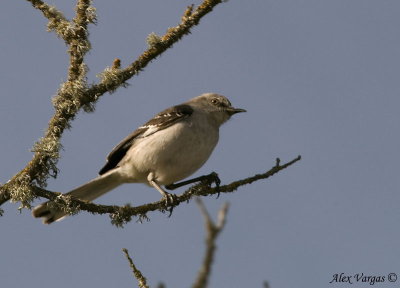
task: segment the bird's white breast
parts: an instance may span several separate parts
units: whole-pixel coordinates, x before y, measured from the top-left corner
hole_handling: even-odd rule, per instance
[[[195,172],[207,161],[218,141],[219,134],[218,127],[210,125],[205,114],[195,111],[190,117],[168,127],[144,138],[137,139],[127,154],[121,165],[128,182],[141,182],[146,183],[148,174],[152,171],[158,184],[165,185],[170,184],[181,180],[189,176]]]

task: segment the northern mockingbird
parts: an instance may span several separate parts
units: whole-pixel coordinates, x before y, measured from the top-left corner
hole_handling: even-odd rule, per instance
[[[124,183],[144,183],[156,188],[168,202],[169,195],[161,186],[175,183],[193,174],[207,161],[218,141],[219,135],[219,127],[233,115],[247,110],[232,107],[230,101],[224,96],[212,93],[205,93],[182,104],[167,109],[159,113],[120,142],[107,157],[107,164],[99,171],[99,176],[85,184],[67,193],[73,197],[82,200],[91,201],[97,198]],[[51,208],[47,208],[47,202],[34,208],[33,217],[43,217],[43,223],[48,224],[61,219],[67,215],[64,211]]]

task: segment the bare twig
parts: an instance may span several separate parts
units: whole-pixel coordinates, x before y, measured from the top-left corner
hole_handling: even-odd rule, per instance
[[[203,288],[207,287],[208,280],[211,274],[211,267],[213,263],[216,247],[216,240],[219,234],[223,229],[225,225],[226,221],[226,216],[229,206],[226,202],[219,211],[217,223],[214,223],[200,198],[197,198],[196,201],[201,211],[204,218],[205,225],[206,231],[206,249],[205,254],[202,265],[199,271],[196,279],[192,287],[195,288]]]
[[[129,255],[128,250],[125,248],[122,249],[130,265],[133,274],[138,281],[138,286],[141,288],[149,288],[146,281],[147,281],[145,277],[142,274],[136,267],[133,262],[133,261]]]
[[[200,198],[197,198],[196,201],[202,214],[204,218],[205,227],[206,233],[206,237],[205,241],[206,245],[205,255],[203,261],[203,263],[199,271],[196,279],[192,287],[195,288],[203,288],[207,287],[208,280],[211,274],[211,268],[213,261],[216,249],[216,241],[219,234],[224,228],[226,221],[226,217],[229,207],[228,203],[224,203],[220,210],[218,214],[217,223],[214,223],[203,203]],[[140,271],[138,270],[129,254],[128,250],[125,248],[122,249],[130,265],[133,274],[137,280],[139,288],[148,288],[147,281]],[[162,282],[157,286],[160,288],[165,286]]]

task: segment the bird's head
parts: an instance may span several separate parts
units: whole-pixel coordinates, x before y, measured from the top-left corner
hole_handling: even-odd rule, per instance
[[[210,114],[215,121],[220,125],[229,120],[231,116],[237,113],[246,112],[246,109],[236,108],[232,106],[230,101],[224,96],[214,93],[205,93],[190,100],[190,105],[197,107]]]

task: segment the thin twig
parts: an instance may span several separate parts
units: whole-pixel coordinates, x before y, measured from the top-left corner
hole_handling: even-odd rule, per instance
[[[224,204],[219,211],[217,223],[214,223],[203,203],[200,198],[196,198],[196,201],[199,207],[204,219],[206,231],[206,240],[205,238],[206,248],[205,255],[203,261],[203,263],[199,271],[196,279],[192,287],[195,288],[206,288],[211,274],[211,268],[214,261],[214,257],[216,248],[216,240],[219,234],[223,229],[225,225],[226,221],[226,217],[229,207],[228,203],[224,203]]]
[[[145,277],[142,274],[136,267],[133,262],[133,261],[130,256],[127,249],[125,248],[122,249],[129,263],[132,270],[132,272],[134,276],[138,281],[138,286],[141,288],[149,288],[146,281],[147,281]]]

